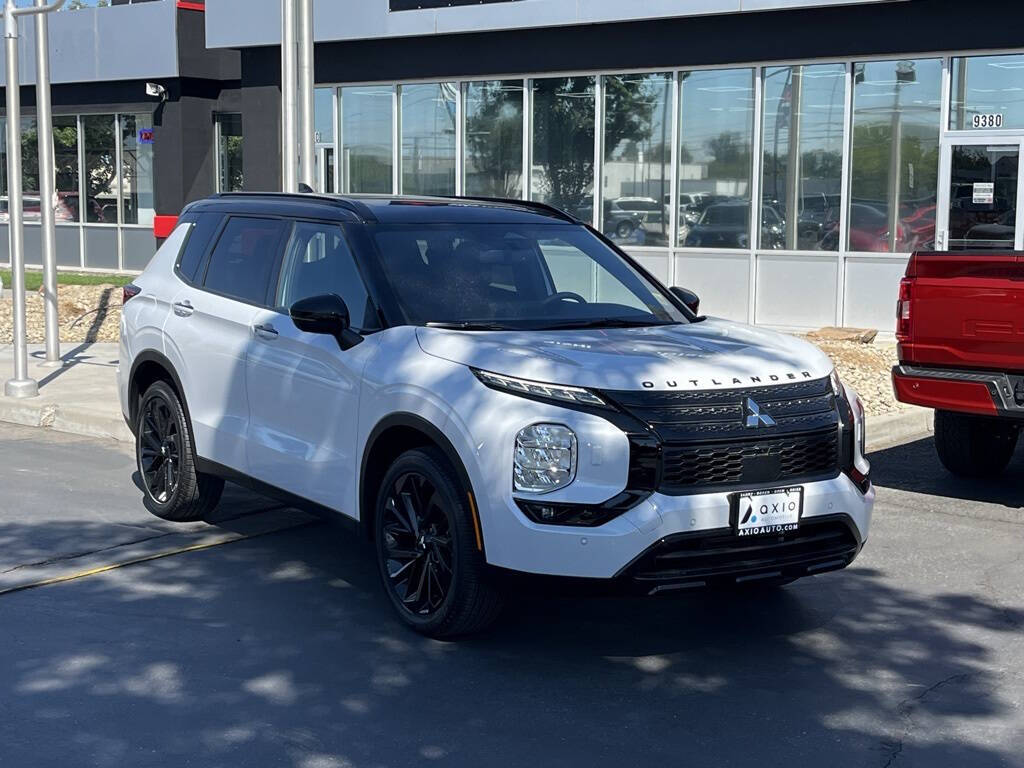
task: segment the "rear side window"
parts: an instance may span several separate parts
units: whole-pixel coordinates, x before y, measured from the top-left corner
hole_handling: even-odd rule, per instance
[[[193,225],[186,244],[178,263],[179,272],[188,282],[195,282],[198,271],[213,237],[223,218],[222,214],[216,213],[203,213],[191,219]]]
[[[203,287],[211,291],[252,304],[266,305],[271,279],[280,250],[282,238],[287,226],[282,220],[244,217],[231,217],[225,227],[210,258]]]

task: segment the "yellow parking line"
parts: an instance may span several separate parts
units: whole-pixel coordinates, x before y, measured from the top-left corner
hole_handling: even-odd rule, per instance
[[[228,544],[257,538],[285,531],[298,529],[312,525],[316,520],[296,525],[291,525],[257,533],[211,542],[203,543],[147,555],[122,562],[110,564],[71,574],[54,577],[36,582],[0,589],[0,596],[85,578],[118,569],[181,554],[209,549]]]

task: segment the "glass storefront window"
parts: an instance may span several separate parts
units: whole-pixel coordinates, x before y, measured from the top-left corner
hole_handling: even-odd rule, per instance
[[[470,82],[466,89],[465,168],[465,194],[490,197],[521,198],[523,169],[523,111],[524,89],[522,81],[502,81]]]
[[[58,200],[55,218],[58,223],[80,222],[81,214],[79,178],[78,137],[78,121],[76,116],[57,116],[53,118],[54,132],[56,184]]]
[[[341,89],[342,130],[341,191],[345,193],[391,193],[393,189],[392,177],[393,171],[393,85],[345,87]]]
[[[673,75],[666,73],[609,76],[604,79],[604,123],[603,130],[604,166],[601,171],[602,183],[603,231],[618,242],[634,245],[668,246],[670,234],[671,184],[672,101]]]
[[[120,115],[122,136],[122,174],[121,185],[122,223],[136,225],[152,225],[154,220],[153,137],[153,114],[141,113]]]
[[[558,207],[586,221],[593,219],[593,204],[596,79],[591,76],[531,80],[533,99],[533,115],[531,199]]]
[[[1024,54],[953,58],[951,72],[951,93],[950,130],[1001,129],[1024,129],[1024,100],[1020,97],[1024,89]]]
[[[23,216],[25,221],[38,222],[41,217],[41,199],[39,189],[38,140],[37,124],[35,118],[22,117],[21,122],[21,138],[23,209]]]
[[[216,131],[218,175],[217,182],[219,192],[228,192],[241,191],[244,185],[243,166],[243,142],[242,115],[235,113],[224,113],[216,115]]]
[[[82,117],[82,122],[85,168],[85,221],[89,223],[117,224],[117,180],[115,115],[87,115]]]
[[[451,83],[403,85],[401,89],[401,146],[402,194],[455,195],[456,104],[457,86]]]
[[[776,216],[763,220],[760,235],[760,249],[818,250],[838,250],[839,242],[835,235],[827,237],[826,222],[838,222],[841,192],[846,67],[843,63],[770,67],[764,69],[762,90],[763,100],[763,160],[761,190],[763,210],[770,208]]]
[[[314,92],[314,118],[315,144],[333,144],[334,140],[334,88],[316,88]]]
[[[747,248],[750,244],[750,199],[754,105],[753,69],[733,69],[682,72],[679,162],[679,244],[684,246],[707,248]]]
[[[903,252],[934,246],[939,146],[941,84],[942,67],[939,58],[859,63],[854,64],[853,122],[849,212],[849,251]],[[827,226],[834,234],[825,237],[838,237],[838,224],[832,220]]]

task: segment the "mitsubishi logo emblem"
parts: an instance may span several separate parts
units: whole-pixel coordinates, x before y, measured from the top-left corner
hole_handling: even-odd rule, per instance
[[[744,405],[744,409],[746,417],[745,422],[746,427],[751,428],[757,428],[761,426],[766,426],[770,427],[776,425],[776,421],[766,413],[762,413],[760,405],[751,398],[746,398]]]

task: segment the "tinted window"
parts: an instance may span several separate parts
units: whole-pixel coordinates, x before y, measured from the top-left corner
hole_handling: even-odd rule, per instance
[[[191,282],[195,281],[196,275],[212,239],[222,220],[222,215],[217,213],[203,213],[198,216],[192,215],[186,219],[194,224],[178,265],[181,275]]]
[[[300,299],[330,293],[336,294],[344,300],[349,310],[351,325],[359,331],[377,326],[368,298],[368,294],[339,225],[305,222],[299,222],[295,227],[287,249],[277,292],[276,303],[279,308],[287,308]]]
[[[232,217],[225,227],[211,256],[204,284],[207,289],[246,302],[262,305],[266,303],[268,288],[285,225],[282,221],[270,219]]]
[[[440,323],[474,327],[527,329],[664,324],[686,322],[686,317],[671,304],[663,292],[583,227],[570,225],[474,224],[455,224],[439,226],[420,225],[380,227],[375,236],[390,289],[412,324]]]

